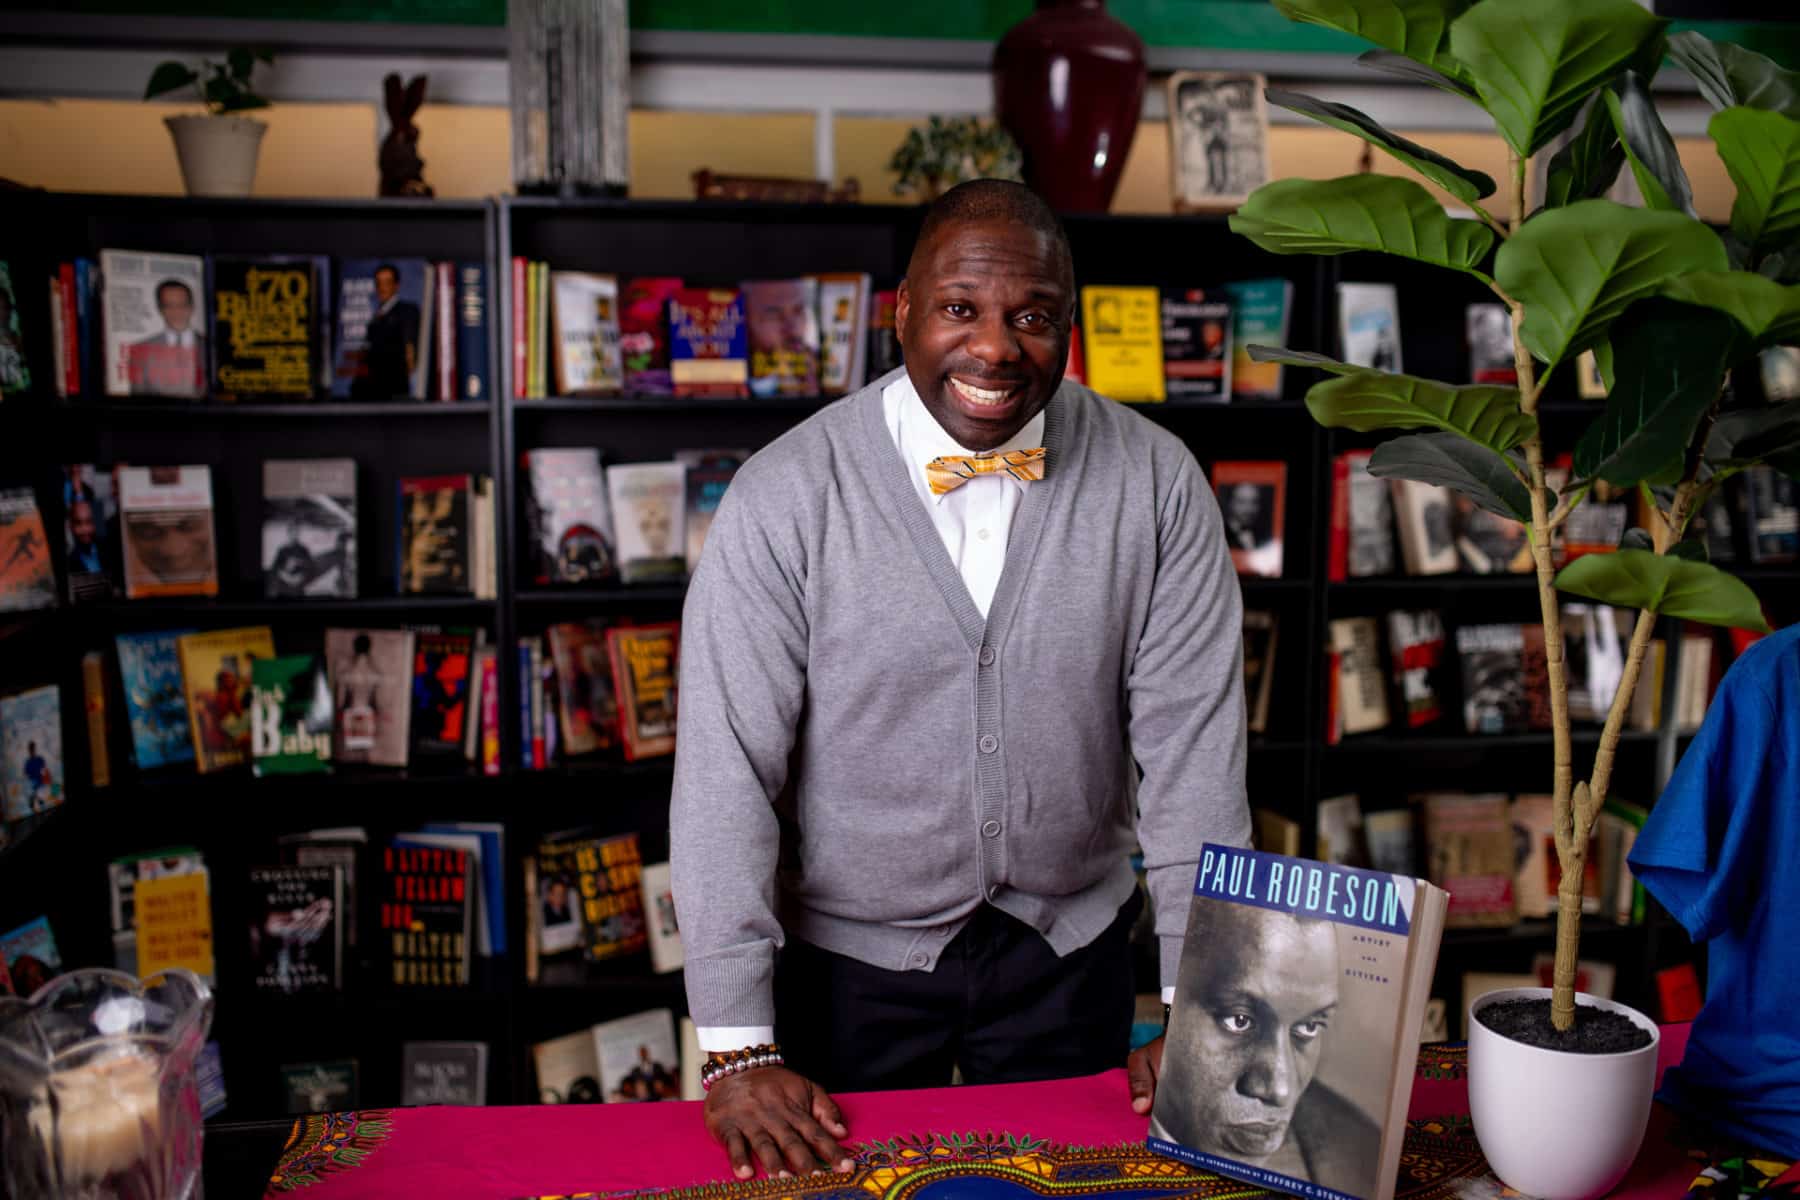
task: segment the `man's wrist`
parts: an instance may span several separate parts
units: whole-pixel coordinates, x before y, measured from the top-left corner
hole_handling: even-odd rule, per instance
[[[706,1061],[701,1070],[701,1086],[703,1092],[709,1092],[714,1084],[729,1076],[764,1067],[785,1065],[779,1045],[771,1042],[729,1051],[709,1053]]]
[[[700,1049],[707,1054],[739,1050],[751,1046],[776,1042],[775,1030],[772,1025],[748,1026],[719,1026],[697,1025],[695,1035]]]

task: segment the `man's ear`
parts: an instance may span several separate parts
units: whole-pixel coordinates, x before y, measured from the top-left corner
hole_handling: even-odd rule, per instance
[[[902,279],[898,287],[895,312],[896,318],[896,338],[901,337],[907,325],[910,314],[910,293],[907,280]]]

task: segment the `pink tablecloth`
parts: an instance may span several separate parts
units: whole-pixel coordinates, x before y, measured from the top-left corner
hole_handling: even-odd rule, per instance
[[[640,1105],[395,1109],[303,1117],[272,1180],[271,1196],[303,1192],[307,1200],[356,1200],[400,1196],[451,1196],[475,1200],[686,1187],[730,1180],[726,1159],[704,1128],[699,1104],[668,1103]],[[838,1096],[853,1142],[869,1143],[925,1134],[1008,1134],[1081,1147],[1143,1142],[1148,1120],[1132,1113],[1123,1069],[1085,1078],[1045,1083]],[[1698,1171],[1693,1159],[1670,1139],[1671,1116],[1658,1107],[1638,1163],[1616,1195],[1623,1200],[1674,1200],[1684,1194]],[[1421,1056],[1408,1117],[1416,1119],[1445,1117],[1452,1128],[1468,1109],[1461,1047],[1426,1047]],[[1661,1043],[1658,1072],[1681,1059],[1689,1028],[1666,1026]],[[1431,1195],[1429,1187],[1401,1187],[1402,1195]]]

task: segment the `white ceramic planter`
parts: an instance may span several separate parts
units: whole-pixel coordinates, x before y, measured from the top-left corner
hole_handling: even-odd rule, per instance
[[[260,143],[268,127],[263,122],[235,115],[181,115],[164,118],[173,138],[188,194],[195,196],[246,196],[250,194],[255,174]]]
[[[1654,1022],[1627,1006],[1579,993],[1576,1003],[1619,1013],[1650,1033],[1650,1044],[1627,1053],[1594,1055],[1569,1053],[1526,1046],[1491,1031],[1474,1016],[1487,1005],[1511,999],[1546,999],[1552,994],[1549,988],[1515,988],[1487,992],[1470,1003],[1468,1078],[1472,1121],[1478,1141],[1494,1173],[1508,1187],[1541,1200],[1592,1200],[1609,1192],[1627,1173],[1641,1146],[1649,1116],[1655,1080],[1659,1032]]]

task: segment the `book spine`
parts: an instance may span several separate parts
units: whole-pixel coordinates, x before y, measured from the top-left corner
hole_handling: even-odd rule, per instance
[[[1347,456],[1340,454],[1333,460],[1332,493],[1328,550],[1328,579],[1332,582],[1347,581],[1350,537],[1350,470]]]
[[[486,277],[485,267],[477,263],[459,264],[460,285],[456,305],[458,320],[457,364],[461,387],[451,399],[472,402],[485,402],[489,399],[486,384],[488,372],[487,310],[485,289]]]
[[[484,775],[497,776],[501,771],[500,756],[499,707],[498,688],[499,684],[497,654],[489,653],[483,659],[483,688],[481,754],[482,767]]]
[[[456,356],[457,336],[455,265],[447,260],[433,264],[436,275],[434,330],[436,339],[435,356],[435,384],[432,398],[439,402],[452,402],[457,399],[456,390],[458,368]]]
[[[535,769],[542,770],[547,768],[549,764],[544,728],[545,697],[543,683],[543,645],[541,637],[530,637],[530,711],[532,735],[532,754]]]
[[[81,392],[81,362],[79,348],[79,328],[76,281],[74,262],[64,261],[59,266],[58,271],[62,308],[61,318],[64,331],[62,342],[63,370],[69,395],[79,396]]]
[[[465,761],[475,762],[479,748],[482,721],[484,686],[484,660],[486,656],[483,641],[485,630],[478,629],[470,660],[469,689],[465,707],[462,753]]]
[[[95,789],[107,788],[110,783],[110,766],[104,660],[103,652],[95,651],[84,655],[82,662],[84,700],[89,744],[90,782]]]
[[[88,387],[93,388],[99,369],[96,365],[97,272],[92,259],[78,258],[74,262],[76,292],[77,346],[82,377]]]
[[[533,398],[544,399],[548,393],[548,362],[550,350],[548,313],[549,309],[549,271],[547,262],[539,261],[533,264],[535,283],[536,306],[532,342],[536,357],[533,373]]]
[[[541,766],[536,760],[536,748],[532,716],[531,691],[531,654],[529,637],[522,637],[518,639],[517,652],[519,679],[519,693],[518,700],[521,737],[520,758],[522,769],[537,770]]]
[[[60,398],[68,397],[67,376],[65,370],[65,345],[66,333],[63,320],[63,308],[61,300],[61,282],[58,275],[52,274],[48,280],[52,344],[52,369],[51,373],[55,394]]]
[[[511,262],[512,282],[510,293],[510,310],[512,373],[512,394],[516,400],[527,397],[528,351],[526,331],[527,299],[527,263],[523,257],[514,257]]]
[[[539,279],[536,262],[528,261],[525,266],[526,275],[525,290],[525,397],[534,399],[542,396],[538,386],[539,369],[543,348],[538,336],[539,325],[537,313],[542,300],[539,290]]]

